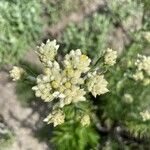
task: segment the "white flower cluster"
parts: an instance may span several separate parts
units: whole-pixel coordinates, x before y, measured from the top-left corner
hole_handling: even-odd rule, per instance
[[[85,115],[81,118],[81,122],[82,126],[86,126],[90,125],[90,116],[89,115]]]
[[[54,60],[57,53],[57,51],[59,47],[59,45],[56,45],[56,40],[50,41],[51,40],[47,40],[46,44],[42,43],[41,46],[38,47],[37,54],[38,54],[41,61],[47,65],[49,65],[49,62],[51,65],[51,61],[53,61]]]
[[[85,94],[86,96],[87,92],[91,92],[95,98],[98,95],[104,94],[104,93],[108,92],[107,86],[108,82],[104,79],[104,75],[98,73],[98,71],[93,71],[93,72],[89,69],[91,69],[90,65],[91,61],[86,55],[83,55],[79,49],[70,51],[70,53],[66,55],[60,65],[55,58],[56,54],[57,56],[58,45],[56,45],[56,41],[51,41],[47,40],[46,44],[43,44],[39,47],[37,52],[41,61],[44,65],[44,69],[43,74],[39,75],[37,78],[37,85],[32,88],[35,92],[36,97],[41,97],[44,101],[49,102],[55,100],[53,99],[58,99],[58,100],[53,111],[45,120],[49,123],[54,123],[54,126],[63,123],[65,118],[63,112],[60,110],[66,105],[68,105],[72,103],[76,103],[80,101],[85,101],[86,99]],[[107,62],[111,65],[115,63],[116,56],[114,52],[111,51],[112,57],[108,56],[111,54],[106,54],[105,59],[106,57]],[[81,123],[84,124],[89,124],[90,120],[89,116],[85,116],[84,118],[83,116]]]
[[[65,116],[61,110],[56,110],[58,111],[54,110],[52,113],[47,116],[48,117],[43,120],[49,124],[52,123],[54,124],[54,127],[60,124],[64,123],[65,119]]]
[[[150,85],[150,78],[144,78],[143,83],[143,85],[148,86],[146,85]]]
[[[133,74],[133,77],[135,81],[143,81],[144,77],[144,75],[142,71],[135,71],[137,72]]]
[[[51,67],[50,64],[48,68],[45,68],[44,74],[38,76],[37,79],[37,86],[34,86],[33,89],[35,92],[37,97],[41,97],[44,100],[48,102],[58,98],[60,99],[59,104],[60,107],[64,107],[62,106],[67,105],[73,102],[84,101],[85,101],[85,97],[83,96],[87,93],[79,86],[82,84],[84,84],[84,79],[80,77],[82,73],[86,73],[89,70],[90,60],[87,56],[83,55],[82,55],[80,50],[75,50],[77,51],[71,51],[69,55],[68,53],[65,57],[63,64],[64,68],[62,69],[61,70],[60,66],[57,61],[55,61],[51,62]]]
[[[10,76],[14,82],[15,81],[16,81],[20,79],[25,73],[25,72],[22,68],[15,66],[14,66],[12,70],[10,72]]]
[[[143,112],[140,112],[141,118],[142,116],[143,121],[146,121],[150,120],[150,111],[147,110]]]
[[[88,73],[88,78],[89,76],[87,84],[88,89],[92,94],[95,98],[97,95],[100,95],[108,92],[109,90],[107,88],[108,82],[104,79],[104,75],[100,75],[96,72],[98,71],[96,71],[92,73]]]
[[[104,63],[107,65],[112,66],[116,63],[117,55],[117,51],[111,50],[113,49],[108,48],[106,51],[104,58]]]
[[[150,77],[150,56],[138,55],[138,58],[135,64],[140,72],[142,70],[145,71]]]
[[[133,78],[137,81],[143,81],[144,86],[145,85],[149,85],[150,83],[150,56],[138,55],[138,59],[136,60],[135,65],[137,68],[136,72],[135,73],[134,75],[133,73]],[[145,75],[146,73],[147,77],[145,77]]]

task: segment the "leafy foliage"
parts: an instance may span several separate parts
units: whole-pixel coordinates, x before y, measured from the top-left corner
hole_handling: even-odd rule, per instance
[[[131,32],[133,32],[140,29],[141,28],[141,24],[143,15],[143,4],[139,3],[134,0],[122,0],[118,1],[118,0],[111,1],[107,0],[108,10],[110,14],[111,12],[112,18],[112,19],[115,23],[117,21],[121,21],[121,22],[125,29]],[[134,20],[134,24],[133,22]]]
[[[109,16],[105,15],[100,15],[102,14],[95,13],[91,18],[87,18],[79,27],[76,25],[72,24],[67,28],[62,37],[61,40],[65,47],[64,52],[68,52],[71,49],[76,49],[80,47],[83,52],[89,55],[93,58],[97,59],[100,56],[100,52],[108,47],[109,40],[108,40],[110,33],[112,30],[113,25],[110,21],[110,20]],[[98,53],[99,55],[97,55]]]
[[[140,149],[148,148],[143,141],[145,141],[145,137],[149,139],[150,134],[149,129],[149,122],[144,122],[139,114],[142,110],[149,109],[150,104],[149,101],[150,96],[149,94],[150,86],[144,86],[140,83],[136,83],[131,79],[131,75],[134,69],[134,64],[137,54],[142,52],[143,53],[149,48],[149,44],[144,40],[142,36],[141,31],[148,29],[148,19],[142,24],[141,20],[143,16],[143,4],[133,1],[127,0],[125,5],[120,4],[122,3],[117,3],[117,1],[110,1],[107,8],[103,14],[94,14],[91,18],[87,18],[84,22],[79,25],[71,24],[66,30],[63,34],[60,41],[63,45],[64,43],[65,53],[70,49],[76,49],[80,47],[82,51],[95,58],[99,57],[104,49],[110,45],[109,41],[110,33],[117,27],[116,24],[120,24],[127,32],[132,39],[132,42],[124,48],[126,49],[120,57],[117,64],[109,70],[111,72],[107,74],[107,79],[110,84],[110,93],[103,96],[97,98],[94,103],[97,108],[97,116],[99,121],[100,119],[101,124],[110,134],[107,135],[107,131],[103,136],[103,129],[101,135],[101,145],[104,141],[105,145],[103,148],[104,150],[106,145],[106,147],[112,149],[117,149],[121,148],[120,143],[119,137],[115,135],[113,137],[111,133],[116,134],[114,131],[117,126],[123,127],[124,132],[130,133],[131,137],[138,139],[142,139]],[[133,102],[128,102],[124,100],[124,96],[127,92],[129,94],[133,97]],[[123,139],[122,142],[123,149],[127,149],[134,148],[134,142],[129,145],[124,143]],[[137,22],[133,25],[133,20],[136,20]],[[53,136],[55,138],[59,137],[57,134]],[[126,140],[129,142],[130,138],[129,136]],[[106,141],[110,141],[107,146]],[[137,19],[140,15],[140,19],[137,21]],[[138,145],[138,142],[135,143]],[[113,138],[115,136],[116,139]]]
[[[12,63],[16,62],[17,58],[19,58],[23,53],[37,38],[41,29],[40,16],[41,11],[40,2],[39,0],[38,1],[32,0],[34,1],[22,0],[1,0],[0,3],[0,30],[1,28],[0,35],[0,63]]]
[[[74,105],[70,104],[62,108],[63,112],[66,116],[65,123],[56,127],[53,135],[52,142],[56,145],[56,149],[61,150],[69,149],[74,150],[78,149],[80,150],[91,149],[95,150],[100,148],[104,150],[113,149],[130,149],[134,148],[136,142],[137,149],[146,149],[149,143],[145,146],[146,141],[150,138],[150,121],[143,121],[139,113],[144,110],[149,109],[150,105],[149,98],[150,100],[150,85],[145,85],[141,82],[135,82],[132,77],[133,73],[135,70],[135,62],[137,54],[145,51],[147,48],[149,51],[149,43],[144,40],[142,34],[143,31],[147,31],[149,24],[142,24],[141,20],[143,16],[143,4],[135,3],[137,1],[125,0],[125,5],[123,5],[116,0],[107,4],[107,8],[101,13],[95,13],[90,18],[86,18],[84,22],[78,25],[70,24],[59,40],[63,45],[65,50],[62,53],[66,53],[70,50],[80,48],[85,53],[89,55],[94,59],[97,60],[105,49],[110,46],[110,34],[119,27],[124,29],[131,38],[129,44],[125,46],[125,50],[120,56],[116,65],[108,69],[110,73],[106,73],[107,79],[109,82],[109,88],[110,92],[106,95],[95,98],[90,95],[87,96],[87,102],[79,102]],[[51,5],[47,6],[47,12],[50,16],[51,20],[50,24],[54,24],[61,18],[62,14],[67,14],[72,11],[77,10],[81,1],[74,1],[75,5],[70,5],[73,2],[69,0],[59,1],[50,1]],[[78,117],[84,115],[89,115],[91,119],[91,126],[82,126],[78,121],[82,119]],[[134,25],[132,20],[136,20],[139,15],[141,18]],[[22,90],[19,86],[19,94]],[[129,136],[123,136],[129,133]],[[140,147],[137,146],[140,142]],[[27,89],[26,95],[29,91]],[[124,96],[128,94],[127,98]]]
[[[63,33],[60,39],[60,43],[64,44],[64,51],[65,53],[69,51],[71,49],[77,49],[79,46],[83,52],[87,54],[91,57],[97,59],[95,58],[99,57],[101,52],[108,47],[114,48],[114,41],[117,46],[116,42],[120,42],[121,44],[121,38],[115,39],[115,34],[121,34],[119,33],[118,32],[118,26],[122,30],[126,32],[127,32],[127,36],[132,36],[137,32],[146,28],[148,28],[143,26],[149,26],[147,24],[147,18],[146,21],[146,25],[144,23],[142,27],[143,9],[143,4],[130,0],[120,1],[117,0],[113,1],[107,1],[106,5],[107,4],[106,8],[94,14],[90,17],[85,19],[82,23],[75,25],[77,24],[70,24],[67,28]],[[122,44],[118,45],[118,49],[124,50],[124,46],[122,49],[120,45]]]
[[[150,89],[150,85],[145,86],[144,87],[142,83],[137,83],[131,78],[134,66],[134,64],[136,57],[135,57],[137,53],[141,52],[142,49],[144,49],[145,45],[144,41],[141,40],[140,42],[134,43],[129,46],[131,47],[128,47],[128,51],[124,52],[118,61],[120,61],[110,70],[111,74],[107,74],[107,80],[109,80],[111,92],[101,97],[97,98],[98,112],[99,116],[101,116],[100,119],[103,123],[102,124],[107,128],[109,127],[110,130],[114,130],[114,126],[123,126],[123,127],[125,131],[126,132],[130,133],[131,137],[133,137],[136,139],[142,139],[144,143],[145,138],[149,138],[150,134],[149,130],[150,122],[148,121],[143,121],[141,116],[140,115],[141,111],[149,109],[150,103],[149,98],[150,100],[150,95],[149,93]],[[127,101],[123,98],[126,93],[130,94],[132,96],[132,100]],[[141,142],[141,146],[145,147],[145,144],[143,144]],[[130,146],[132,147],[134,145],[133,142]],[[135,87],[139,87],[135,89]],[[110,120],[109,122],[106,120]],[[126,140],[130,140],[130,137],[129,139]]]
[[[91,118],[94,114],[92,113],[92,109],[94,108],[92,103],[88,101],[86,102],[79,102],[75,104],[77,105],[72,104],[64,107],[64,111],[66,116],[66,121],[64,124],[60,125],[54,129],[53,136],[52,140],[50,141],[56,145],[56,149],[60,149],[65,150],[69,148],[73,150],[76,150],[77,148],[80,150],[91,149],[95,150],[99,146],[99,142],[100,138],[96,130],[92,124],[89,126],[82,126],[80,122],[79,121],[79,116],[81,116],[87,114],[91,115]]]
[[[68,0],[46,0],[45,2],[46,6],[45,4],[46,10],[46,14],[48,15],[49,19],[49,24],[55,24],[62,18],[60,17],[67,16],[72,12],[77,11],[81,8],[83,9],[86,6],[91,2],[94,2],[91,0],[85,0],[87,1],[79,0],[74,0],[76,1]],[[48,2],[48,6],[47,4]]]
[[[22,80],[24,81],[20,81],[16,82],[16,91],[18,98],[23,106],[29,106],[29,103],[30,105],[32,101],[36,99],[36,98],[33,91],[31,89],[34,85],[34,81],[33,83],[26,80]],[[20,61],[19,65],[20,63],[20,67],[21,66],[25,67],[26,72],[31,75],[33,76],[37,75],[40,71],[39,67],[38,69],[37,66],[25,61]]]
[[[79,150],[83,150],[92,148],[94,150],[96,147],[98,143],[99,138],[98,134],[94,131],[92,127],[84,127],[79,124],[75,123],[66,123],[58,127],[57,128],[54,132],[54,138],[52,140],[53,143],[56,143],[57,147],[58,150],[62,149],[63,150],[69,149],[76,150],[78,146],[78,148]]]
[[[7,126],[6,128],[6,124],[5,126],[3,122],[0,122],[0,150],[2,150],[9,147],[10,146],[12,142],[14,137],[12,136],[14,136],[10,130],[9,130]]]
[[[149,139],[150,137],[150,133],[149,135],[150,131],[150,127],[148,122],[146,123],[138,122],[135,120],[133,120],[126,123],[127,130],[131,133],[130,134],[137,138],[141,138],[142,140],[142,138],[147,139],[145,138]]]

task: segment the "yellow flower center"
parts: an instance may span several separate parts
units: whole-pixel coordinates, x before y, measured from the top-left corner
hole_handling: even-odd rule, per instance
[[[59,85],[57,81],[52,81],[52,84],[51,82],[52,87],[56,89],[57,87],[58,89]]]
[[[81,61],[85,61],[89,58],[85,55],[81,55],[81,58],[80,56]]]
[[[65,87],[69,89],[71,87],[71,83],[70,82],[66,82],[65,85]]]
[[[64,92],[65,88],[66,89],[62,84],[60,88],[59,87],[59,92]]]
[[[66,67],[65,72],[68,77],[72,77],[74,74],[74,70],[71,68],[67,68]]]
[[[44,71],[45,74],[50,74],[51,72],[52,71],[48,68],[45,68]]]

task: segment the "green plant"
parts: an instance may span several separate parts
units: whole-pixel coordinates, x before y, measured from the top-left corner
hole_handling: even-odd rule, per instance
[[[47,41],[47,43],[40,46],[37,51],[40,59],[44,67],[44,72],[36,78],[27,73],[25,69],[15,67],[10,73],[14,80],[20,80],[18,79],[28,80],[37,85],[32,88],[34,90],[37,97],[41,97],[45,102],[49,102],[53,101],[52,111],[44,121],[49,124],[52,123],[57,126],[53,134],[54,136],[52,140],[56,145],[56,149],[67,149],[69,148],[74,150],[78,149],[83,150],[93,148],[91,149],[107,148],[111,146],[119,150],[121,142],[122,148],[130,148],[138,146],[138,141],[141,141],[141,148],[148,146],[145,144],[150,137],[149,131],[150,119],[149,105],[150,103],[149,99],[150,97],[149,93],[150,89],[150,56],[140,55],[136,56],[141,50],[143,47],[144,39],[139,41],[141,43],[135,43],[131,44],[128,50],[124,52],[116,62],[116,52],[110,49],[108,49],[102,53],[96,62],[91,63],[90,59],[85,55],[83,55],[79,49],[71,52],[65,55],[64,60],[60,61],[59,57],[56,58],[57,54],[58,45],[56,45],[56,41]],[[130,143],[133,138],[134,142]]]
[[[56,45],[56,41],[51,41],[47,40],[46,44],[42,44],[38,48],[37,53],[44,67],[43,74],[37,76],[36,78],[32,75],[27,72],[26,68],[23,69],[19,67],[14,66],[10,74],[14,81],[21,79],[23,81],[28,80],[36,85],[32,88],[35,92],[35,96],[42,98],[46,102],[54,102],[51,113],[47,117],[44,121],[48,123],[52,123],[57,126],[66,122],[66,125],[60,127],[60,131],[55,131],[54,135],[60,135],[60,136],[53,139],[53,141],[57,141],[59,146],[64,142],[65,138],[69,138],[69,143],[71,143],[71,149],[76,149],[76,144],[79,143],[78,149],[82,150],[88,147],[96,148],[98,143],[98,136],[92,127],[91,118],[95,118],[94,111],[95,113],[94,106],[89,100],[88,98],[90,91],[93,96],[100,95],[108,92],[107,86],[108,82],[104,79],[104,74],[109,66],[113,66],[116,63],[117,53],[109,48],[104,54],[104,58],[100,58],[102,59],[101,70],[98,65],[100,60],[96,61],[94,65],[90,65],[91,61],[86,55],[82,54],[80,50],[78,49],[74,51],[73,50],[65,56],[63,61],[59,62],[57,54],[58,45]],[[55,140],[62,136],[61,133],[65,137],[60,140]],[[71,135],[70,133],[75,129],[76,130],[75,134]],[[63,149],[67,149],[67,141]],[[60,132],[62,129],[66,134]],[[89,131],[87,134],[85,129]],[[86,133],[86,139],[84,138]],[[70,129],[67,128],[70,126]],[[58,99],[58,101],[54,100]],[[78,137],[75,139],[73,138]]]
[[[137,3],[127,0],[127,6],[122,6],[118,3],[120,7],[113,9],[109,6],[104,10],[103,14],[96,13],[91,18],[87,18],[84,23],[78,26],[71,24],[64,33],[59,41],[64,45],[61,47],[65,49],[60,52],[67,53],[63,59],[63,55],[57,56],[58,45],[56,45],[56,41],[49,41],[39,47],[37,52],[44,68],[42,74],[37,77],[35,75],[34,77],[27,73],[25,67],[23,73],[21,68],[11,70],[11,76],[16,80],[20,78],[21,82],[27,79],[35,85],[32,89],[35,91],[35,95],[47,102],[52,102],[51,112],[45,120],[48,124],[53,123],[55,127],[52,140],[58,150],[62,149],[63,150],[70,149],[75,150],[77,149],[82,150],[91,149],[96,150],[100,149],[104,150],[113,149],[137,149],[141,150],[148,149],[150,145],[150,108],[150,92],[150,56],[138,55],[138,53],[145,53],[145,50],[149,49],[149,36],[145,36],[146,28],[143,26],[127,30],[131,40],[128,45],[125,45],[125,51],[120,55],[116,62],[116,52],[110,49],[106,49],[109,44],[109,36],[110,30],[116,30],[118,26],[126,30],[129,26],[125,26],[127,22],[122,22],[130,16],[135,15],[136,8],[139,6],[137,10],[142,11],[142,5],[137,5]],[[82,54],[80,50],[74,50],[81,47],[82,52],[92,57],[91,64],[88,57]],[[132,9],[132,6],[134,10],[128,10],[127,8]],[[90,52],[92,48],[94,51]]]
[[[48,17],[48,21],[50,25],[56,24],[62,17],[67,16],[72,12],[77,11],[81,8],[82,9],[87,6],[90,2],[94,2],[91,0],[85,0],[87,1],[79,0],[74,1],[70,0],[53,0],[49,1],[51,0],[46,0],[45,3],[46,13]]]
[[[143,6],[143,4],[141,3],[139,3],[135,0],[122,0],[118,1],[118,0],[111,1],[107,0],[107,9],[110,14],[111,14],[112,18],[113,21],[116,22],[120,22],[120,20],[122,24],[125,29],[129,31],[127,32],[133,32],[138,30],[141,29],[142,25],[143,9],[144,11]]]
[[[32,0],[33,1],[23,0],[1,0],[0,3],[0,31],[0,63],[1,65],[7,63],[11,64],[16,62],[16,60],[20,58],[23,54],[29,47],[37,38],[41,29],[40,17],[41,9],[41,5],[39,0],[38,1]]]
[[[13,141],[14,136],[10,130],[9,130],[7,126],[6,128],[6,124],[5,126],[3,122],[0,122],[0,150],[2,150],[9,147],[12,143]]]
[[[67,52],[72,49],[76,49],[76,48],[80,47],[83,52],[87,54],[91,57],[96,59],[100,53],[108,47],[114,48],[114,43],[115,41],[116,46],[120,41],[120,43],[124,41],[124,38],[120,40],[120,35],[125,36],[130,39],[135,33],[140,31],[141,30],[147,30],[145,26],[149,26],[142,23],[143,13],[143,4],[130,0],[125,0],[117,1],[119,0],[116,0],[112,1],[105,1],[107,2],[105,8],[89,17],[79,24],[70,24],[65,31],[64,31],[59,40],[61,44],[62,44],[64,48],[63,52]],[[119,46],[118,44],[118,49],[124,50],[125,46],[125,44],[122,48],[121,43]],[[118,39],[114,36],[115,34],[119,35]],[[147,25],[147,20],[146,23]]]
[[[139,75],[143,75],[143,72],[137,74],[139,74],[138,79],[135,69],[135,57],[136,53],[140,52],[142,47],[141,48],[141,44],[139,45],[134,43],[126,53],[124,53],[119,62],[115,67],[110,70],[111,74],[108,74],[108,79],[110,84],[110,88],[113,90],[110,93],[98,98],[97,100],[97,104],[99,108],[99,113],[100,119],[103,125],[107,128],[108,132],[112,130],[119,129],[118,134],[118,138],[120,138],[119,136],[123,136],[123,139],[119,142],[124,143],[124,141],[130,142],[130,138],[135,140],[131,145],[132,148],[134,142],[143,141],[143,148],[144,146],[144,140],[147,141],[145,137],[149,139],[150,138],[149,129],[149,120],[141,119],[142,115],[146,114],[146,110],[148,109],[149,111],[150,102],[149,100],[150,96],[149,92],[150,90],[149,81],[150,83],[149,76],[147,81],[147,75],[144,77]],[[136,75],[133,74],[133,70],[134,71]],[[108,135],[108,139],[110,138]],[[147,64],[148,66],[148,61]],[[143,112],[145,113],[140,113]],[[142,142],[141,145],[142,147]]]
[[[53,135],[52,141],[53,143],[57,143],[56,149],[61,150],[59,149],[63,150],[70,149],[74,150],[79,149],[79,150],[90,149],[96,149],[96,146],[99,141],[99,137],[95,130],[91,127],[83,127],[79,124],[75,123],[64,123],[64,124],[58,127],[54,130]]]
[[[95,13],[91,18],[87,18],[82,24],[78,26],[74,24],[70,24],[63,34],[60,40],[60,41],[64,46],[64,50],[63,50],[65,53],[72,49],[77,49],[79,46],[83,52],[93,58],[96,59],[100,56],[96,55],[98,54],[108,47],[109,42],[108,38],[109,40],[110,33],[111,33],[113,29],[113,25],[111,22],[110,17],[104,14],[100,15],[102,14]]]

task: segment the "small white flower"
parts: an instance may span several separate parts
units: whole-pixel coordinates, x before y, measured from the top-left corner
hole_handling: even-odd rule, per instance
[[[106,51],[104,58],[104,63],[107,65],[112,66],[116,63],[117,55],[117,51],[115,51],[111,49],[108,48]]]
[[[22,79],[21,78],[25,73],[25,72],[22,68],[15,66],[14,66],[12,70],[10,72],[10,77],[14,79],[11,80],[15,81],[20,80],[18,79]]]
[[[76,69],[82,73],[83,73],[87,72],[90,68],[89,67],[91,60],[87,57],[89,56],[84,55],[83,56],[81,52],[79,49],[74,51],[73,50],[68,54],[65,56],[64,65],[66,68],[71,68]]]
[[[107,88],[108,82],[104,79],[104,75],[99,75],[95,73],[97,72],[93,72],[93,74],[88,75],[91,77],[88,78],[87,85],[88,89],[92,94],[95,98],[98,94],[99,95],[104,94],[108,92],[109,90]]]
[[[60,93],[57,91],[52,94],[54,97],[58,97]]]
[[[134,99],[133,98],[131,94],[125,93],[123,97],[123,101],[128,104],[132,103]]]
[[[48,124],[53,123],[54,125],[54,127],[60,124],[64,123],[65,117],[65,116],[61,110],[55,110],[45,118],[44,121],[48,123]]]
[[[59,97],[60,99],[64,99],[66,96],[64,94],[60,94]]]
[[[143,83],[144,86],[150,85],[150,78],[144,78]]]
[[[136,81],[142,81],[144,78],[143,72],[142,71],[138,71],[134,74],[133,75],[133,79]]]
[[[60,107],[64,107],[64,106],[69,104],[73,102],[74,103],[76,103],[80,101],[84,101],[87,99],[83,96],[87,93],[82,89],[81,89],[77,86],[73,86],[69,89],[67,89],[62,93],[66,96],[65,97],[60,99]]]
[[[90,124],[90,116],[89,115],[85,115],[81,118],[81,122],[82,126],[89,126]]]
[[[33,87],[32,86],[32,90],[36,91],[35,92],[35,94],[37,97],[41,97],[43,100],[48,101],[52,101],[55,97],[53,95],[52,88],[50,84],[44,80],[43,79],[43,75],[41,75],[37,77],[37,85]]]
[[[150,120],[150,111],[146,110],[147,111],[140,112],[140,114],[143,119],[143,121],[146,121]]]
[[[136,62],[135,63],[136,67],[137,65],[138,70],[143,71],[141,70],[145,71],[150,77],[150,56],[138,55],[138,58]]]
[[[149,42],[150,42],[150,30],[149,32],[145,32],[144,34],[144,38]]]
[[[40,47],[39,45],[37,52],[39,56],[40,59],[44,64],[52,66],[51,65],[51,61],[53,61],[57,53],[57,51],[59,47],[59,45],[56,45],[56,40],[51,41],[49,40],[45,43],[47,44],[43,44],[43,42]]]

